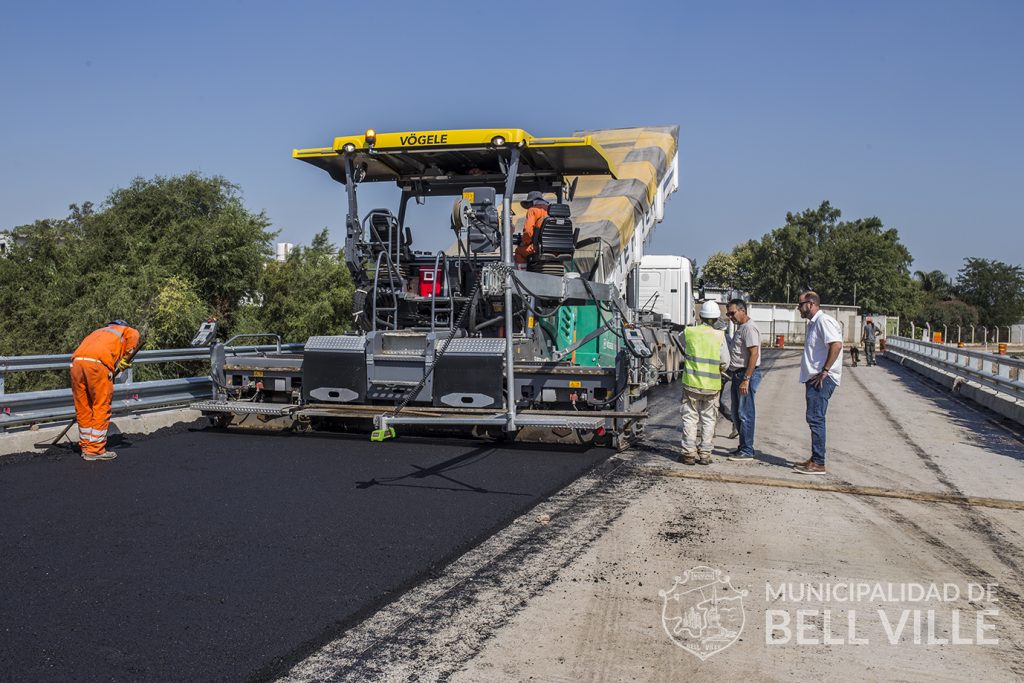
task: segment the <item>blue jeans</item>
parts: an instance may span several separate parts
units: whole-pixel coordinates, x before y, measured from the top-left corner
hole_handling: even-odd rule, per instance
[[[745,455],[754,456],[754,451],[753,447],[755,427],[755,395],[761,381],[762,376],[759,368],[756,368],[749,381],[748,394],[743,396],[740,392],[740,386],[746,373],[746,367],[732,371],[731,394],[733,423],[739,435],[739,442],[738,453]]]
[[[825,378],[820,389],[814,387],[810,381],[806,383],[806,419],[811,431],[811,445],[812,455],[811,459],[814,463],[824,466],[825,462],[826,440],[826,414],[829,401],[836,387],[836,383],[831,378]]]

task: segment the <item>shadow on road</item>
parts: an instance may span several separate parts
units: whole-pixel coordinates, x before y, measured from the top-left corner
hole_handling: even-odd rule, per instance
[[[528,493],[488,489],[465,482],[450,476],[451,472],[482,461],[496,453],[494,446],[484,445],[429,467],[412,464],[413,471],[403,475],[359,481],[356,484],[355,489],[366,489],[377,486],[399,486],[416,488],[518,496],[530,496]],[[454,485],[456,487],[434,486],[423,484],[401,483],[409,480],[424,479],[430,477],[437,477]]]
[[[1024,460],[1024,429],[995,412],[966,398],[954,394],[947,388],[920,375],[885,356],[878,356],[885,361],[877,366],[882,369],[912,392],[932,402],[935,406],[934,413],[939,414],[965,432],[964,440],[991,452],[1018,460]],[[870,385],[865,378],[858,376],[859,380]]]

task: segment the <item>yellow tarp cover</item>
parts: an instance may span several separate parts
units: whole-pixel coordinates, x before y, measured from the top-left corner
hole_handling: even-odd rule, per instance
[[[578,136],[588,136],[599,145],[614,167],[617,177],[601,176],[579,176],[574,198],[570,205],[571,216],[574,226],[580,229],[580,240],[597,236],[607,242],[616,256],[632,236],[635,226],[652,207],[658,186],[670,169],[678,147],[678,126],[664,126],[582,131],[574,134]],[[521,231],[526,212],[517,209],[516,228]],[[522,197],[516,197],[517,207]]]

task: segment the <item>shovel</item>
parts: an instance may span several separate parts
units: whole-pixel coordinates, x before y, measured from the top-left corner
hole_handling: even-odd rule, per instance
[[[41,449],[48,449],[57,445],[60,441],[68,432],[72,426],[76,424],[76,420],[71,420],[54,440],[34,444],[34,448]]]

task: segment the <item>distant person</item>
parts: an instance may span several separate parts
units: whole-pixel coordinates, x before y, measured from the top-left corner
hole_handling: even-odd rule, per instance
[[[548,216],[549,203],[544,199],[543,193],[536,191],[530,191],[521,205],[527,212],[520,244],[515,251],[515,260],[517,268],[524,269],[536,250],[534,242],[534,232]]]
[[[799,296],[798,307],[801,317],[810,321],[807,327],[800,374],[800,382],[805,385],[806,407],[806,420],[811,430],[811,459],[792,467],[797,473],[810,475],[825,475],[826,429],[826,414],[830,398],[840,383],[842,370],[843,352],[842,330],[837,321],[820,309],[820,299],[817,293],[808,290]]]
[[[682,422],[682,452],[680,462],[690,465],[699,464],[710,465],[718,414],[718,405],[722,384],[722,373],[729,361],[729,352],[726,344],[724,331],[716,329],[712,326],[720,318],[720,309],[715,301],[707,301],[702,304],[700,311],[701,324],[686,328],[683,333],[684,353],[681,412]]]
[[[881,331],[875,324],[872,317],[868,316],[863,327],[861,340],[864,347],[866,362],[868,366],[876,365],[875,356],[875,348],[876,340],[881,336]]]
[[[138,349],[140,341],[140,333],[122,320],[115,320],[89,334],[74,351],[70,368],[71,385],[80,437],[81,456],[87,461],[112,460],[117,454],[106,449],[107,435],[111,414],[113,391],[113,380],[116,374],[131,367],[131,361]]]
[[[731,382],[731,415],[739,440],[739,445],[728,459],[732,461],[743,462],[753,461],[754,452],[755,410],[755,396],[761,380],[760,364],[761,360],[761,341],[760,330],[747,313],[747,303],[741,299],[737,298],[728,302],[726,314],[737,326],[732,336],[729,347],[730,355],[728,371]]]

